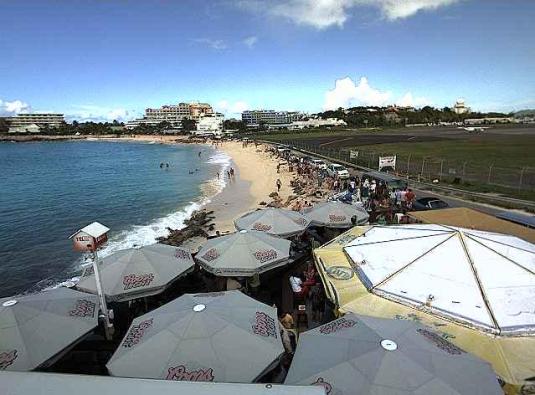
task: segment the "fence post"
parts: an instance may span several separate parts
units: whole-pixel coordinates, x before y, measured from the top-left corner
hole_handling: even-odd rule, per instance
[[[426,158],[424,157],[423,156],[422,162],[421,172],[420,174],[422,178],[424,174],[425,165],[425,162]]]
[[[492,183],[491,182],[490,179],[491,181],[491,176],[493,165],[492,163],[489,168],[488,179],[488,184]]]
[[[411,154],[409,153],[407,161],[407,169],[406,171],[407,175],[407,179],[409,178],[410,172],[410,166]]]
[[[464,181],[465,176],[465,172],[467,163],[466,160],[463,164],[462,173],[462,177]]]
[[[441,160],[440,170],[439,175],[439,179],[440,183],[442,181],[443,167],[444,160]]]
[[[522,185],[524,172],[526,168],[522,166],[519,179],[519,189],[522,189]]]

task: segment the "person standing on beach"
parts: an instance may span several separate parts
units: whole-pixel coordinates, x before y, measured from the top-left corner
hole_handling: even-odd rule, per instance
[[[279,179],[277,179],[276,184],[278,193],[279,191],[280,193],[280,191],[282,184],[281,180]]]
[[[234,177],[234,170],[231,166],[230,170],[230,174],[233,179]]]

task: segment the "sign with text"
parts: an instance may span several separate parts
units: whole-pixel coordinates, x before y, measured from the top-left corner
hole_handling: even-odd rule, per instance
[[[396,164],[396,156],[380,156],[379,159],[379,166],[378,170],[380,171],[383,169],[391,170],[395,170]]]
[[[350,150],[350,159],[358,159],[359,152],[354,150]]]

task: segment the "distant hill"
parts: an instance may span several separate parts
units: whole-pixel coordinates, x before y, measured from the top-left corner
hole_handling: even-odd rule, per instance
[[[522,110],[514,113],[514,117],[516,118],[531,117],[535,117],[535,109],[525,109],[527,110]]]

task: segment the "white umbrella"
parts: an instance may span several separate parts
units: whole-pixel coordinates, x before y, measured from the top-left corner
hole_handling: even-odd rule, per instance
[[[200,264],[208,271],[219,276],[252,276],[257,273],[262,273],[279,266],[285,265],[288,261],[291,242],[287,240],[258,231],[249,231],[243,230],[231,234],[218,237],[207,241],[195,257]]]
[[[6,298],[0,300],[0,370],[32,370],[59,356],[64,351],[82,337],[94,329],[98,324],[98,298],[94,295],[87,294],[66,288],[61,287],[56,289],[20,297]]]
[[[276,309],[259,302],[237,291],[202,294],[187,294],[161,307],[135,319],[125,337],[107,365],[108,369],[112,375],[117,376],[164,379],[182,381],[202,381],[250,383],[270,369],[284,351],[280,336]]]
[[[253,230],[262,231],[280,237],[289,237],[301,234],[304,232],[310,223],[310,220],[298,212],[290,210],[277,208],[265,208],[267,209],[258,210],[248,213],[235,220],[235,225],[238,230]]]
[[[100,276],[102,281],[103,291],[109,301],[125,301],[157,294],[161,292],[175,280],[193,270],[194,262],[190,252],[184,249],[162,244],[155,244],[144,247],[122,250],[102,259],[100,270]],[[97,293],[94,275],[92,274],[81,279],[76,288],[91,293]]]
[[[369,218],[368,214],[362,207],[337,201],[328,201],[319,203],[302,211],[304,215],[311,220],[311,225],[318,226],[322,226],[332,228],[348,228],[357,225],[365,224]],[[352,218],[356,218],[356,223],[353,225]]]

